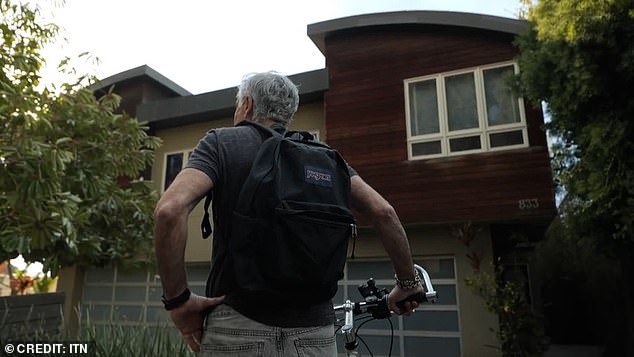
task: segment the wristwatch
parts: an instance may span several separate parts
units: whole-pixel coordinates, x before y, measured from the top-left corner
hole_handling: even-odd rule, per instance
[[[185,288],[185,290],[179,295],[171,299],[166,299],[165,295],[162,295],[161,300],[163,303],[166,310],[169,311],[177,308],[181,306],[186,303],[189,299],[191,295],[191,290],[190,292],[189,288]]]

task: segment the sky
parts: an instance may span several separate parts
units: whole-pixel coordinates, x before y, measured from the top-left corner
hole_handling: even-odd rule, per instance
[[[149,66],[193,94],[197,94],[236,86],[246,73],[275,70],[288,75],[324,68],[325,58],[307,35],[307,25],[315,23],[350,16],[371,13],[412,10],[433,10],[478,13],[517,19],[519,0],[271,0],[264,1],[246,0],[237,1],[228,0],[34,0],[41,9],[42,16],[61,27],[60,40],[44,52],[49,64],[43,73],[44,82],[60,83],[69,77],[59,76],[56,65],[66,56],[73,58],[87,51],[89,55],[72,62],[78,73],[94,75],[101,79],[143,65]]]

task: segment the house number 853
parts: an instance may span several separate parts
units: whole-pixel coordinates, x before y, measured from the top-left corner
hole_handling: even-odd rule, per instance
[[[538,199],[534,198],[532,199],[522,199],[518,200],[518,208],[522,210],[535,209],[539,207],[539,203]]]

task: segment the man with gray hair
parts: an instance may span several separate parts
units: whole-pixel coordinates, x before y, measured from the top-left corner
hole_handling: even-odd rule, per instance
[[[258,129],[250,125],[237,125],[244,121],[250,121],[283,133],[290,123],[298,107],[299,97],[297,87],[286,77],[273,71],[245,76],[238,89],[234,121],[234,127],[211,130],[201,139],[190,158],[186,168],[182,170],[162,196],[155,210],[155,247],[163,290],[163,301],[173,322],[193,351],[201,351],[200,355],[231,355],[242,350],[240,355],[287,356],[307,355],[316,356],[337,356],[334,329],[334,317],[332,300],[298,306],[287,306],[270,301],[251,305],[247,296],[240,296],[230,275],[237,273],[226,264],[230,236],[228,230],[239,193],[246,179],[259,148],[263,141]],[[403,284],[404,281],[415,281],[416,275],[406,234],[392,206],[365,182],[350,167],[352,204],[357,211],[368,216],[373,223],[392,262],[397,278],[396,284],[388,296],[388,307],[397,314],[409,313],[418,305],[414,302],[406,302],[401,309],[395,303],[423,290],[420,284]],[[191,293],[188,286],[184,260],[188,216],[197,203],[211,191],[213,198],[214,233],[211,268],[204,297]]]

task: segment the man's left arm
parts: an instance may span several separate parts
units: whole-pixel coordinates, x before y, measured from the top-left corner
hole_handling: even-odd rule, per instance
[[[165,299],[169,300],[175,298],[185,291],[188,287],[184,258],[187,236],[187,224],[189,213],[206,193],[213,188],[213,181],[204,173],[196,169],[187,168],[182,170],[162,196],[157,205],[154,214],[154,239],[156,256]],[[210,307],[222,303],[223,297],[209,298],[191,294],[190,298],[180,306],[170,310],[171,319],[179,330],[192,350],[198,351],[200,347],[199,342],[202,336],[203,312]]]

